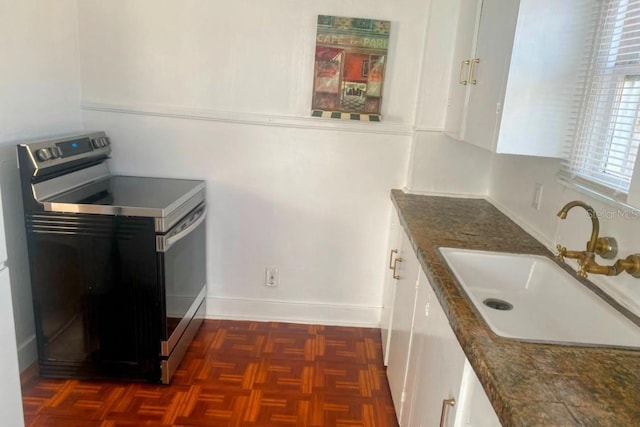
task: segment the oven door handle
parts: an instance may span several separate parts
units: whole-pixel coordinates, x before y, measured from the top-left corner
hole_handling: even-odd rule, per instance
[[[206,219],[207,209],[205,205],[200,212],[198,218],[188,226],[179,232],[171,236],[167,237],[165,236],[161,237],[157,237],[156,245],[158,252],[167,252],[169,248],[192,232],[194,230]]]

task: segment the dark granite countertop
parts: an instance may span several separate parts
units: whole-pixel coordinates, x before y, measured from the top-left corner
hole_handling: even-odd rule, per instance
[[[411,195],[398,190],[391,190],[391,198],[398,211],[401,223],[435,292],[449,319],[450,324],[504,426],[640,426],[640,351],[589,346],[576,346],[523,342],[499,337],[492,332],[466,297],[438,251],[438,247],[453,247],[545,255],[553,256],[546,248],[487,201],[480,199]]]

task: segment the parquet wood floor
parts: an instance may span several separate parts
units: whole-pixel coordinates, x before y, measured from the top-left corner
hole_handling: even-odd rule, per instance
[[[100,381],[56,380],[36,377],[23,383],[23,401],[26,427],[59,427],[202,426],[257,427],[284,426],[377,427],[398,426],[383,365],[379,329],[336,327],[270,322],[206,320],[197,334],[170,385]]]

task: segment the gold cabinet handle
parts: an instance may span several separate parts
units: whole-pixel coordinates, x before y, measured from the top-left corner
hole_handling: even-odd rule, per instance
[[[393,263],[393,279],[397,279],[396,280],[400,279],[400,276],[396,273],[397,263],[399,262],[403,262],[403,259],[400,257],[396,257]]]
[[[453,407],[455,405],[456,401],[453,397],[449,399],[444,399],[442,405],[441,415],[439,427],[445,427],[446,420],[449,407]]]
[[[398,253],[398,249],[394,249],[390,251],[389,265],[389,269],[393,270],[394,268],[392,264],[393,256],[394,252],[396,254]]]
[[[463,80],[464,70],[465,66],[466,66],[470,65],[471,61],[469,60],[462,60],[461,63],[459,77],[459,84],[465,85],[469,84],[467,80]]]
[[[476,85],[477,84],[477,80],[476,80],[474,75],[475,73],[475,65],[479,63],[481,59],[477,58],[473,58],[475,59],[472,59],[470,64],[469,81],[472,85]]]

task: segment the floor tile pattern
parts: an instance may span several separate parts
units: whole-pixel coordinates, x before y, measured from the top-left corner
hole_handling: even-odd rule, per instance
[[[102,427],[133,426],[226,426],[249,427],[287,426],[376,427],[397,426],[395,415],[382,361],[379,329],[336,327],[269,322],[206,320],[195,338],[169,386],[141,383],[103,382],[33,378],[23,385],[23,401],[26,426]]]

